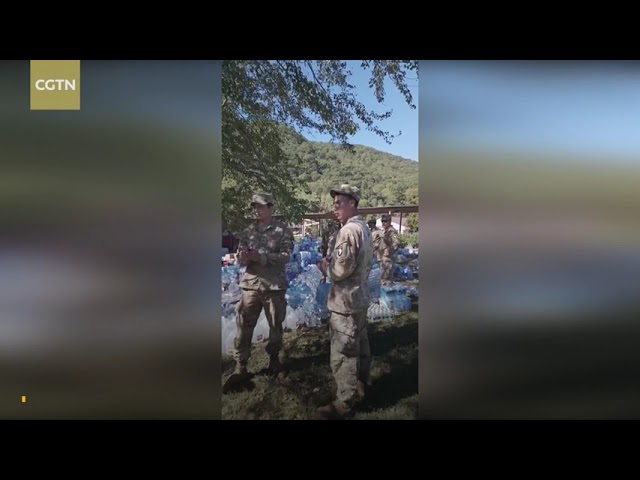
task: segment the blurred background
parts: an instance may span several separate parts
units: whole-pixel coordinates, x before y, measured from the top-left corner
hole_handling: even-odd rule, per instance
[[[81,61],[81,111],[29,111],[29,61],[0,61],[0,211],[2,216],[0,242],[0,419],[216,419],[220,417],[220,322],[219,277],[220,209],[220,68],[216,61]]]
[[[640,417],[640,221],[640,62],[558,61],[423,61],[420,65],[420,268],[422,272],[420,322],[420,418],[501,419],[623,419]]]

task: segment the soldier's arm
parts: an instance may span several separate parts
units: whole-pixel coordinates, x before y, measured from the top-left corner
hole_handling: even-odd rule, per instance
[[[337,237],[338,232],[334,232],[329,238],[325,256],[329,259],[330,259],[335,248]]]
[[[374,251],[377,251],[379,248],[382,238],[379,231],[375,230],[372,236]]]
[[[264,254],[261,257],[261,265],[265,266],[268,265],[283,266],[290,262],[294,245],[292,232],[289,228],[285,227],[284,232],[280,240],[279,248],[279,252]]]
[[[320,252],[324,258],[326,256],[328,245],[328,236],[324,232],[321,238]]]
[[[336,238],[335,244],[330,263],[327,270],[328,274],[332,281],[340,281],[349,277],[355,270],[357,266],[357,258],[360,245],[356,236],[351,230],[341,229]]]
[[[398,234],[396,231],[392,231],[391,234],[391,249],[392,253],[398,252],[397,251],[399,247],[399,241]]]

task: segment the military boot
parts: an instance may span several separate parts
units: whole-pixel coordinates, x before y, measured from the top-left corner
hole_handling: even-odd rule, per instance
[[[368,385],[367,383],[360,380],[359,380],[357,384],[357,392],[359,399],[359,401],[363,401],[365,398],[368,391]]]
[[[222,393],[225,394],[233,390],[242,384],[251,377],[247,369],[246,364],[242,363],[237,363],[234,371],[229,377],[223,385]]]
[[[246,364],[242,363],[238,362],[240,363],[237,363],[234,371],[232,375],[236,375],[238,376],[245,377],[249,376],[249,373]]]
[[[267,371],[269,375],[277,375],[284,370],[284,368],[279,359],[279,355],[277,354],[271,354],[270,356],[270,360],[269,364],[267,368]]]

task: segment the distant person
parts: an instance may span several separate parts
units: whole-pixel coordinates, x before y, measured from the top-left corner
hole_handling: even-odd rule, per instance
[[[341,223],[336,220],[329,220],[327,223],[327,228],[323,232],[321,236],[320,254],[329,261],[334,247],[337,234],[341,227]],[[326,274],[324,274],[320,281],[324,283],[326,280]]]
[[[335,243],[336,236],[341,227],[341,223],[336,220],[329,220],[327,223],[327,228],[323,232],[321,238],[320,252],[323,257],[330,257]]]
[[[237,333],[234,342],[234,356],[236,363],[234,374],[243,377],[248,376],[247,364],[250,357],[253,332],[263,309],[269,325],[269,338],[265,349],[270,356],[268,372],[275,375],[283,369],[278,356],[282,348],[282,336],[287,304],[285,296],[288,285],[285,267],[290,260],[294,245],[292,232],[286,224],[273,218],[273,197],[268,194],[255,194],[250,204],[255,213],[256,221],[242,233],[239,239],[238,263],[246,268],[239,285],[242,290],[241,298],[237,308]]]
[[[396,255],[399,245],[398,232],[391,224],[391,215],[382,215],[381,219],[383,228],[380,241],[377,249],[381,272],[381,279],[382,285],[390,285],[393,280],[394,267],[396,260]]]
[[[331,404],[318,408],[318,413],[321,418],[346,418],[352,415],[357,404],[363,400],[369,380],[370,368],[370,348],[367,327],[367,313],[371,300],[368,285],[368,280],[371,269],[373,254],[373,245],[370,231],[358,211],[360,192],[357,187],[344,184],[340,187],[329,192],[333,198],[336,217],[342,225],[335,238],[335,243],[329,256],[324,258],[317,267],[332,280],[327,305],[330,314],[330,363],[337,387],[336,398]]]
[[[382,229],[378,228],[376,224],[376,219],[372,219],[368,221],[368,225],[372,236],[374,255],[379,264],[381,260],[379,251],[379,247],[382,237]]]

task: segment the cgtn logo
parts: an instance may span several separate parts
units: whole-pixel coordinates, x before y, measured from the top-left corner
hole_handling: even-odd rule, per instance
[[[79,60],[31,60],[30,65],[30,110],[80,110],[81,76]]]
[[[76,80],[58,79],[37,79],[35,82],[35,86],[36,90],[42,91],[46,90],[51,91],[66,91],[70,90],[75,91],[76,89]]]

